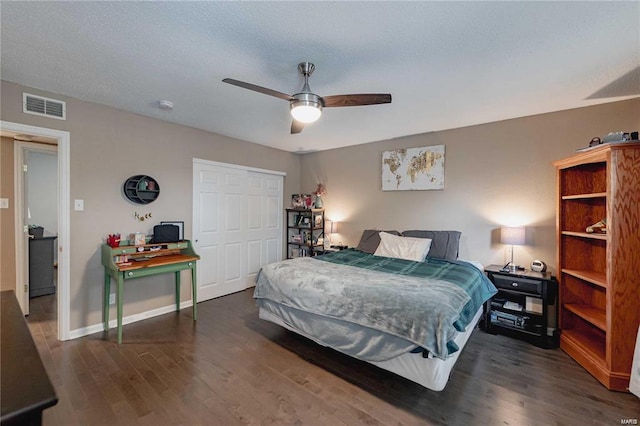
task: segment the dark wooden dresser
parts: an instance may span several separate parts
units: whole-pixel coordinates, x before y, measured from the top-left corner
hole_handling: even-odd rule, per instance
[[[42,421],[42,411],[58,403],[58,398],[47,374],[23,315],[13,291],[0,291],[0,379],[1,411],[0,422],[2,426],[17,425],[40,425]]]
[[[54,294],[56,290],[54,283],[54,274],[55,272],[54,263],[55,241],[58,236],[48,236],[50,237],[34,238],[29,240],[29,296],[34,297],[51,294]]]

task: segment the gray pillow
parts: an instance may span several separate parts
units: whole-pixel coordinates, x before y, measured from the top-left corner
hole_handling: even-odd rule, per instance
[[[386,232],[398,236],[402,235],[397,231],[393,230],[389,231],[373,230],[364,230],[359,243],[356,249],[357,249],[370,254],[374,254],[380,242],[379,232]]]
[[[461,232],[459,231],[438,231],[416,230],[403,231],[402,236],[407,237],[424,238],[428,238],[432,240],[430,249],[427,255],[428,258],[436,258],[448,260],[457,260],[459,251],[459,243]]]

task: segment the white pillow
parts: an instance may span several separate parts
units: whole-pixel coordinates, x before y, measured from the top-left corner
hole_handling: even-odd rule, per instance
[[[422,262],[424,261],[430,249],[432,240],[425,238],[406,237],[398,236],[384,232],[380,232],[379,235],[381,240],[379,245],[374,254],[374,255],[379,256],[403,259]]]

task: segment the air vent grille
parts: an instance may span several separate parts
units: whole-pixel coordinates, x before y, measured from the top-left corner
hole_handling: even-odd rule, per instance
[[[26,93],[23,93],[23,112],[26,113],[64,120],[66,119],[66,103],[62,101],[43,97]]]

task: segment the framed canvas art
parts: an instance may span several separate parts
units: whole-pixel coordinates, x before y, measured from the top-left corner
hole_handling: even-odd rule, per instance
[[[444,177],[445,145],[417,148],[409,148],[386,151],[382,153],[382,191],[406,190],[444,190]]]

